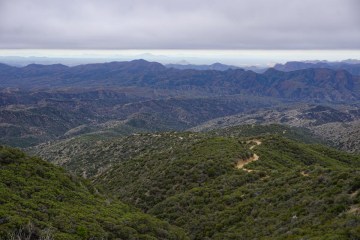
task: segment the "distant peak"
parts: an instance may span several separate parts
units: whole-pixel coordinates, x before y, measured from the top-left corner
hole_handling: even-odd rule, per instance
[[[39,64],[34,63],[30,64],[22,68],[28,69],[37,68],[55,68],[53,67],[58,68],[69,68],[68,66],[61,64],[52,64],[48,65],[40,64]]]
[[[130,63],[142,65],[153,65],[164,66],[160,63],[158,62],[149,61],[142,59],[135,59],[128,62]]]
[[[166,69],[166,67],[160,63],[156,62],[150,62],[143,59],[136,59],[125,63],[127,69],[136,70],[145,69],[153,71],[158,71]]]
[[[277,73],[282,73],[282,71],[280,71],[274,68],[271,68],[267,69],[264,73],[265,75]]]
[[[149,61],[142,59],[133,59],[135,60],[131,60],[130,62],[139,63],[151,63]]]
[[[27,65],[23,68],[29,68],[40,67],[45,66],[45,65],[33,63]]]

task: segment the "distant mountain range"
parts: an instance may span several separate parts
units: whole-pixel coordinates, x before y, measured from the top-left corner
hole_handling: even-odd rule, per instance
[[[302,62],[294,61],[288,62],[284,64],[275,64],[274,68],[280,71],[292,71],[311,68],[326,68],[336,70],[345,70],[354,75],[360,75],[360,61],[356,60],[347,60],[349,61],[335,62],[322,61],[314,62]]]
[[[360,98],[360,77],[351,74],[345,70],[335,70],[324,68],[314,68],[285,72],[271,68],[261,74],[241,69],[230,69],[222,71],[214,70],[175,69],[166,67],[160,63],[135,60],[128,62],[116,62],[96,64],[89,64],[70,67],[61,64],[49,65],[32,64],[25,67],[14,67],[0,63],[0,143],[23,147],[36,145],[43,142],[85,134],[98,134],[108,137],[141,132],[168,131],[173,130],[182,131],[214,119],[239,114],[249,114],[249,112],[300,102],[316,104],[345,104],[358,106]],[[340,140],[350,146],[345,149],[354,149],[346,138]],[[349,128],[343,129],[338,127],[339,131],[349,133]],[[331,122],[325,119],[325,123]]]
[[[0,88],[46,89],[61,88],[79,88],[90,87],[97,88],[142,87],[154,89],[163,89],[181,91],[187,91],[191,90],[213,95],[251,94],[257,96],[267,96],[294,100],[319,101],[354,101],[360,99],[360,76],[355,76],[342,69],[337,70],[320,68],[314,68],[285,72],[274,69],[269,69],[262,74],[240,69],[229,69],[224,71],[208,70],[195,70],[189,69],[183,70],[168,68],[157,62],[148,62],[144,60],[136,60],[128,62],[117,62],[81,65],[74,67],[68,67],[60,64],[52,65],[41,65],[33,64],[20,68],[0,64]]]
[[[208,65],[204,65],[186,64],[166,64],[165,66],[169,68],[173,68],[183,70],[189,69],[198,70],[208,70],[225,71],[231,69],[242,69],[239,67],[230,65],[226,65],[221,63],[213,63],[215,64]]]
[[[249,70],[253,71],[257,73],[262,73],[266,71],[268,69],[264,67],[258,67],[254,66],[246,67],[245,66],[239,67],[237,66],[227,65],[220,63],[213,63],[215,64],[208,65],[204,65],[186,64],[165,64],[164,66],[171,68],[183,70],[189,69],[196,70],[207,70],[224,71],[232,69],[238,69]]]

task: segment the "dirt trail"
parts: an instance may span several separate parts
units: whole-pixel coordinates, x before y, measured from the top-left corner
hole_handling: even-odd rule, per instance
[[[359,205],[352,205],[348,211],[348,213],[359,215],[360,215],[360,209]]]
[[[242,169],[248,172],[252,172],[254,170],[246,169],[244,166],[251,162],[256,161],[260,158],[259,157],[258,155],[254,153],[252,157],[245,159],[241,159],[237,162],[236,167],[238,169]],[[262,143],[260,140],[251,140],[253,141],[249,141],[249,143],[255,143],[254,145],[250,146],[249,150],[253,150],[254,148]]]
[[[244,167],[247,164],[251,162],[256,161],[260,158],[259,157],[257,154],[254,154],[253,156],[247,159],[242,159],[237,162],[236,167],[236,168],[240,169]]]
[[[302,176],[309,176],[309,174],[304,171],[302,171],[300,172]]]
[[[356,196],[360,191],[359,189],[354,192],[350,194],[351,199],[352,198],[356,197]]]
[[[259,145],[262,143],[260,140],[252,140],[251,142],[255,143],[255,145],[253,145],[249,148],[250,150],[255,149],[253,148]]]

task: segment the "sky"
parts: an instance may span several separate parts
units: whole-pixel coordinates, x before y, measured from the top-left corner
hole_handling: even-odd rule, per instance
[[[175,56],[184,51],[189,55],[197,55],[197,59],[210,59],[205,55],[217,56],[226,55],[228,59],[244,57],[249,50],[257,54],[261,51],[278,56],[283,55],[306,58],[306,52],[309,59],[314,57],[314,51],[321,54],[315,56],[319,59],[324,59],[332,53],[340,58],[360,58],[360,0],[188,0],[0,0],[0,57],[8,53],[14,55],[25,55],[30,52],[35,56],[43,54],[47,49],[49,55],[56,53],[72,55],[86,54],[91,55],[95,50],[106,55],[111,51],[122,51],[123,55],[132,51],[157,55],[166,50],[167,56]],[[263,61],[272,62],[271,57]],[[39,52],[23,51],[25,49]]]

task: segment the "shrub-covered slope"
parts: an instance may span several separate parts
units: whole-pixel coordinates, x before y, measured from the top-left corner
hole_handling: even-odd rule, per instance
[[[183,231],[164,222],[141,212],[119,201],[108,198],[101,194],[86,181],[67,173],[62,169],[35,157],[29,157],[19,150],[0,146],[0,239],[107,239],[186,239]]]
[[[306,129],[277,125],[262,126],[260,125],[246,125],[242,126],[215,130],[210,133],[195,133],[187,132],[177,133],[173,132],[151,133],[134,134],[126,137],[118,137],[114,136],[110,137],[106,134],[91,134],[40,145],[30,149],[28,151],[56,164],[64,167],[74,173],[87,177],[91,177],[105,171],[120,161],[126,161],[147,154],[153,154],[162,153],[170,150],[169,154],[174,154],[170,151],[176,147],[181,150],[189,148],[198,142],[211,136],[238,137],[238,138],[247,137],[254,137],[262,135],[275,134],[279,134],[288,138],[309,143],[317,143],[322,142],[318,139]]]
[[[74,172],[81,174],[85,173],[94,183],[99,184],[122,200],[185,230],[191,239],[358,239],[360,228],[359,206],[360,156],[338,151],[315,143],[321,142],[305,129],[277,125],[259,126],[243,126],[217,130],[208,133],[174,132],[150,134],[137,134],[121,138],[81,137],[42,146],[36,149],[38,153]]]
[[[210,134],[222,136],[235,137],[239,138],[250,137],[264,136],[273,135],[280,135],[284,137],[289,139],[306,143],[326,143],[326,142],[306,128],[298,127],[293,127],[285,125],[276,124],[262,125],[248,124],[240,125],[231,127],[223,128],[216,129],[209,132]]]
[[[156,154],[170,151],[175,146],[182,148],[188,147],[204,138],[203,134],[165,132],[167,133],[151,133],[135,134],[125,137],[110,138],[102,135],[85,135],[78,137],[47,144],[40,145],[34,148],[28,150],[33,154],[38,155],[49,161],[62,166],[74,173],[88,177],[92,177],[105,171],[117,163],[129,160],[147,154]]]
[[[320,145],[310,145],[291,140],[275,135],[270,135],[251,140],[237,137],[206,137],[185,147],[181,142],[189,140],[184,138],[162,152],[148,152],[125,161],[121,161],[116,165],[96,178],[95,182],[103,184],[106,188],[126,201],[177,226],[184,228],[192,239],[356,239],[360,237],[359,195],[360,169],[360,156],[348,154]],[[249,163],[239,170],[236,165],[244,159],[254,159],[255,153],[260,159]]]

